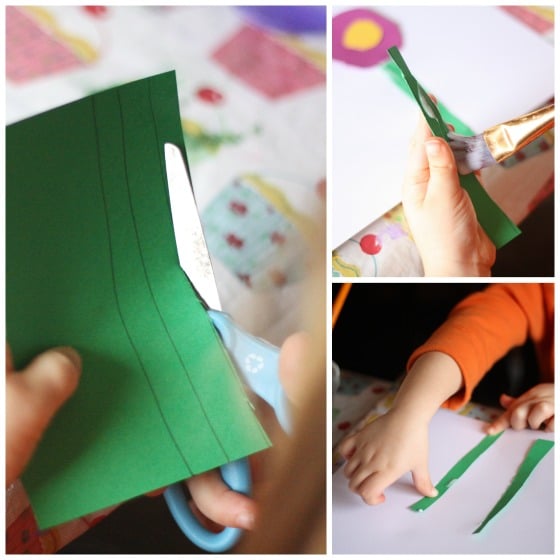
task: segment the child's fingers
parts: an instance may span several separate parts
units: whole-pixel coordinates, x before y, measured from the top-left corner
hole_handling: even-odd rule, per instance
[[[311,335],[305,332],[297,332],[288,337],[284,342],[280,350],[279,363],[279,375],[282,386],[289,401],[296,406],[301,406],[307,384],[306,374],[313,346]]]
[[[166,491],[167,487],[163,487],[146,493],[144,495],[147,497],[158,497],[160,496]]]
[[[11,350],[8,344],[6,346],[6,373],[11,373],[13,370],[13,360]]]
[[[544,431],[547,432],[554,432],[554,416],[552,416],[549,420],[545,422],[545,426]]]
[[[359,490],[363,483],[376,472],[376,467],[368,462],[360,462],[357,464],[351,462],[350,467],[353,470],[345,470],[345,474],[349,480],[348,485],[351,491],[361,494]]]
[[[456,193],[460,187],[455,159],[450,148],[445,140],[435,137],[426,141],[424,145],[428,161],[430,180],[428,186],[429,195],[435,197],[443,196],[449,197]]]
[[[530,427],[535,430],[540,429],[546,421],[554,415],[554,408],[552,403],[543,401],[537,403],[530,409],[527,420]]]
[[[499,399],[500,403],[502,407],[507,409],[513,402],[516,399],[506,394],[502,394]]]
[[[507,410],[495,420],[487,426],[486,431],[489,435],[494,435],[510,427],[510,419],[511,411]],[[502,394],[499,399],[500,403],[503,408],[508,409],[516,399],[506,394]]]
[[[510,423],[511,427],[515,430],[521,430],[525,429],[528,425],[528,418],[530,406],[527,402],[522,404],[514,404],[512,409],[510,406]]]
[[[339,453],[347,460],[353,456],[355,452],[356,446],[354,437],[348,437],[339,444],[338,449]]]
[[[57,409],[76,389],[81,371],[81,358],[75,350],[69,347],[58,347],[47,351],[35,358],[20,374],[25,376],[27,386],[33,396],[38,402],[42,401],[46,409],[50,408]]]
[[[221,478],[219,470],[212,470],[188,479],[187,484],[192,497],[198,509],[213,522],[223,526],[251,529],[254,527],[256,512],[256,503],[245,495],[232,491]]]
[[[416,488],[420,494],[430,497],[434,497],[438,495],[438,492],[432,482],[427,465],[416,469],[412,470],[413,481]]]
[[[394,472],[387,470],[373,473],[362,481],[360,485],[356,487],[355,492],[359,494],[367,505],[379,505],[385,501],[384,490],[399,478]]]
[[[63,347],[50,350],[38,356],[21,372],[8,372],[6,382],[7,402],[6,425],[6,452],[8,460],[6,464],[6,483],[11,483],[25,467],[44,431],[57,411],[76,389],[81,371],[81,360],[76,351],[70,348]]]
[[[418,172],[427,169],[428,163],[423,146],[426,141],[433,137],[433,135],[423,115],[421,114],[409,146],[408,163],[406,170],[407,172],[407,176],[415,176]]]
[[[421,204],[425,196],[427,185],[429,178],[429,168],[424,146],[425,141],[433,136],[423,116],[421,116],[410,145],[408,159],[403,187],[403,203],[416,205]]]
[[[354,476],[354,474],[361,464],[361,460],[356,457],[352,457],[354,458],[349,459],[345,465],[343,470],[344,474],[347,478],[350,478]]]
[[[494,435],[506,429],[510,426],[510,422],[509,418],[510,414],[509,411],[506,411],[489,425],[486,429],[486,432],[490,435]]]

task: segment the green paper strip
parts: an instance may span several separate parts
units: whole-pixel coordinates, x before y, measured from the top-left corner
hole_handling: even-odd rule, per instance
[[[555,442],[548,440],[539,439],[534,441],[529,451],[510,484],[504,493],[478,528],[472,534],[480,533],[492,518],[498,514],[509,502],[521,488],[529,477],[537,465],[553,446]]]
[[[489,196],[473,173],[466,175],[459,175],[460,184],[468,193],[473,204],[479,223],[496,247],[500,248],[507,244],[521,233],[519,229],[496,204]],[[397,47],[392,47],[387,51],[402,73],[405,81],[413,97],[418,104],[427,121],[430,128],[435,135],[447,140],[448,127],[438,108],[412,74],[408,68]]]
[[[435,497],[425,497],[410,506],[409,509],[418,512],[423,511],[432,505],[436,501],[441,498],[457,479],[464,474],[464,473],[480,455],[488,449],[504,432],[501,432],[495,435],[489,435],[484,438],[452,467],[444,477],[440,480],[436,486],[439,494]]]
[[[470,136],[474,135],[475,133],[471,128],[454,114],[439,100],[437,107],[444,121],[449,124],[452,124],[456,132],[461,135]],[[408,96],[412,99],[415,99],[407,83],[404,78],[403,74],[397,65],[392,60],[384,64],[383,68],[388,74],[394,84],[398,87]]]

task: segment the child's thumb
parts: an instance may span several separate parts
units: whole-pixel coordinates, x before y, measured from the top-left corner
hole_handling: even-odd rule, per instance
[[[423,466],[425,467],[418,468],[412,471],[412,473],[414,484],[419,493],[425,496],[430,497],[435,497],[438,495],[438,491],[433,484],[427,466]]]
[[[69,347],[57,347],[40,354],[19,374],[25,379],[29,397],[35,408],[37,416],[42,416],[46,424],[54,414],[76,389],[81,371],[81,358],[75,350]]]
[[[440,194],[446,194],[448,195],[460,187],[455,160],[451,149],[443,139],[435,137],[424,143],[430,171],[430,179],[428,188],[429,194],[436,196]]]
[[[73,349],[64,347],[50,350],[36,357],[26,368],[19,372],[8,371],[6,379],[6,456],[6,483],[10,484],[24,469],[45,429],[56,412],[76,389],[81,371],[81,359]]]

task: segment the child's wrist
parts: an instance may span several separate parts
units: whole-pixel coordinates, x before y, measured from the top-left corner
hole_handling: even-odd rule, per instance
[[[406,400],[400,401],[395,401],[391,408],[391,412],[394,416],[398,416],[404,423],[410,422],[416,425],[419,424],[429,424],[429,423],[436,412],[429,407],[424,406],[417,402]]]

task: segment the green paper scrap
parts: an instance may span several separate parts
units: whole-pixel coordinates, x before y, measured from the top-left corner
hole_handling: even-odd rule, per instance
[[[44,349],[60,345],[73,345],[83,357],[83,370],[78,390],[55,418],[22,478],[40,527],[46,528],[124,501],[266,448],[270,442],[256,418],[227,353],[194,290],[179,265],[170,210],[164,164],[164,142],[171,142],[183,148],[175,72],[167,72],[99,93],[6,127],[6,273],[7,340],[13,352],[15,367],[21,368]]]
[[[537,465],[553,446],[554,442],[549,440],[537,439],[533,443],[512,481],[504,493],[478,528],[472,534],[480,533],[492,518],[498,514],[510,501],[521,488],[529,477]]]
[[[475,133],[467,124],[462,121],[447,108],[442,102],[438,100],[437,108],[442,118],[445,123],[452,124],[456,132],[461,135],[470,136],[474,135]],[[394,84],[400,88],[404,93],[412,99],[415,99],[400,69],[392,59],[383,65],[383,69],[387,72]]]
[[[501,248],[519,235],[521,231],[493,201],[479,182],[474,173],[466,175],[459,175],[460,184],[467,192],[473,204],[480,225],[497,248]],[[400,52],[397,47],[392,47],[387,51],[400,70],[411,94],[419,106],[426,119],[433,134],[447,140],[448,128],[437,106],[428,95],[409,70]]]
[[[461,477],[477,458],[491,446],[504,432],[493,435],[487,435],[472,449],[453,466],[435,486],[438,491],[438,495],[434,497],[425,497],[408,507],[413,511],[418,512],[424,511],[445,494],[454,483]]]

